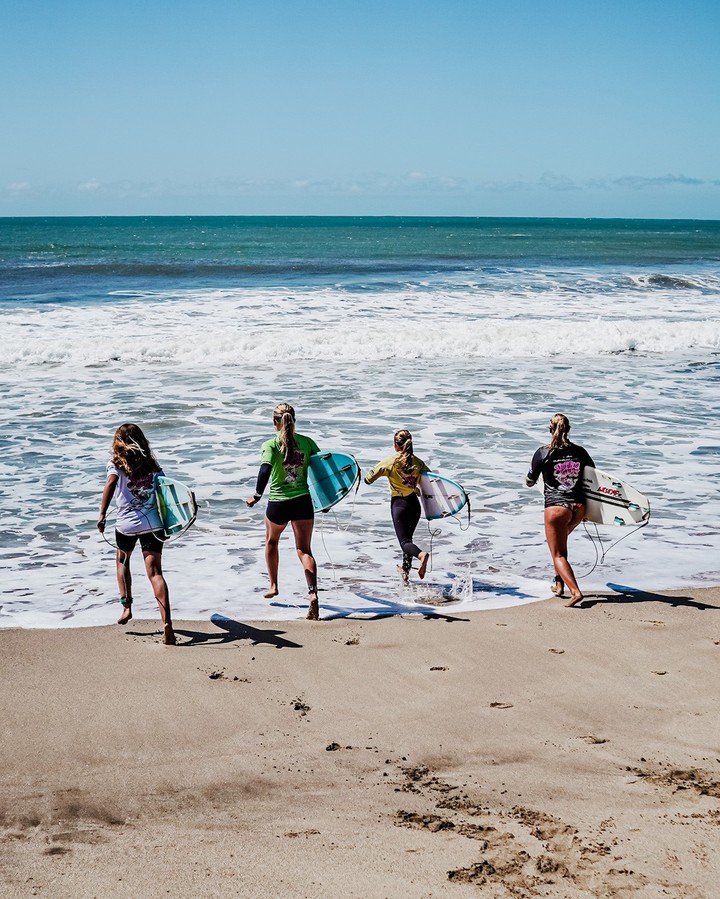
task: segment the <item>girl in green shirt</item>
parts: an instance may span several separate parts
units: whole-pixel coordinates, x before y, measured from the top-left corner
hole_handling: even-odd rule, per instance
[[[262,445],[261,462],[254,495],[245,501],[250,508],[259,501],[269,481],[270,491],[265,520],[266,528],[265,557],[270,584],[264,596],[269,599],[278,595],[279,540],[288,523],[292,525],[298,558],[303,566],[308,587],[309,603],[308,620],[319,620],[319,607],[317,591],[317,570],[311,547],[311,540],[314,524],[314,510],[307,482],[307,475],[310,457],[320,451],[317,444],[310,438],[295,432],[295,412],[292,406],[282,403],[273,410],[273,421],[277,434]]]

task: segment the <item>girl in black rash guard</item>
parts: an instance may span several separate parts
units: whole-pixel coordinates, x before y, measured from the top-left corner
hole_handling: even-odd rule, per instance
[[[570,423],[566,416],[559,413],[552,416],[549,429],[551,434],[550,443],[539,448],[534,454],[526,480],[527,486],[533,486],[542,474],[545,500],[544,521],[546,537],[553,561],[555,573],[551,588],[557,596],[563,596],[566,583],[572,596],[566,606],[571,607],[582,601],[583,597],[567,557],[567,545],[569,535],[585,517],[585,507],[582,487],[584,466],[594,467],[594,462],[584,448],[569,441]]]

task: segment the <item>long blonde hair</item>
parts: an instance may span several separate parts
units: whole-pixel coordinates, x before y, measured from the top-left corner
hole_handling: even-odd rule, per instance
[[[551,450],[562,448],[567,446],[569,442],[568,436],[570,429],[570,424],[569,420],[564,414],[556,413],[551,417],[550,424],[550,429],[551,439],[549,445]]]
[[[150,447],[148,440],[139,426],[133,423],[124,423],[116,430],[113,441],[111,453],[112,464],[129,475],[144,475],[161,469]]]
[[[413,468],[413,455],[414,453],[412,435],[407,429],[402,429],[395,432],[394,437],[394,445],[398,452],[400,467],[405,473],[410,474]]]
[[[282,403],[277,405],[273,411],[273,421],[278,429],[280,446],[285,464],[291,460],[295,453],[297,447],[295,439],[295,411],[293,407],[286,403]]]

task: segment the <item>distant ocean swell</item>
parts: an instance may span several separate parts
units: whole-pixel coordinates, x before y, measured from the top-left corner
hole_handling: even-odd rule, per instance
[[[437,287],[445,279],[448,286],[466,281],[476,288],[523,288],[544,291],[555,289],[582,291],[590,289],[603,292],[622,290],[647,292],[658,291],[698,291],[704,294],[720,294],[720,275],[715,271],[629,272],[599,267],[579,268],[529,268],[497,262],[482,264],[449,256],[435,256],[429,254],[420,258],[378,259],[370,258],[322,259],[290,259],[246,262],[208,261],[200,259],[137,261],[99,260],[0,260],[0,302],[17,302],[19,298],[11,292],[42,283],[47,293],[42,299],[49,300],[58,283],[74,277],[74,286],[82,295],[91,283],[96,290],[116,278],[117,285],[138,279],[168,281],[180,286],[186,281],[192,283],[201,278],[239,284],[267,283],[267,279],[334,278],[347,285],[356,277],[368,278],[369,289],[378,289],[375,279],[388,275],[398,278],[405,275],[409,281],[426,276],[433,280],[424,287]]]

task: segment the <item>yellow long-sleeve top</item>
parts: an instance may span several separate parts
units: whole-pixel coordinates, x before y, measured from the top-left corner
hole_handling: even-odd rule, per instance
[[[387,476],[390,485],[391,497],[402,496],[408,496],[412,494],[419,494],[419,481],[422,474],[430,470],[424,461],[413,455],[412,460],[412,469],[410,473],[404,471],[401,467],[400,455],[396,453],[382,460],[375,465],[364,479],[366,484],[370,484],[382,476]]]

